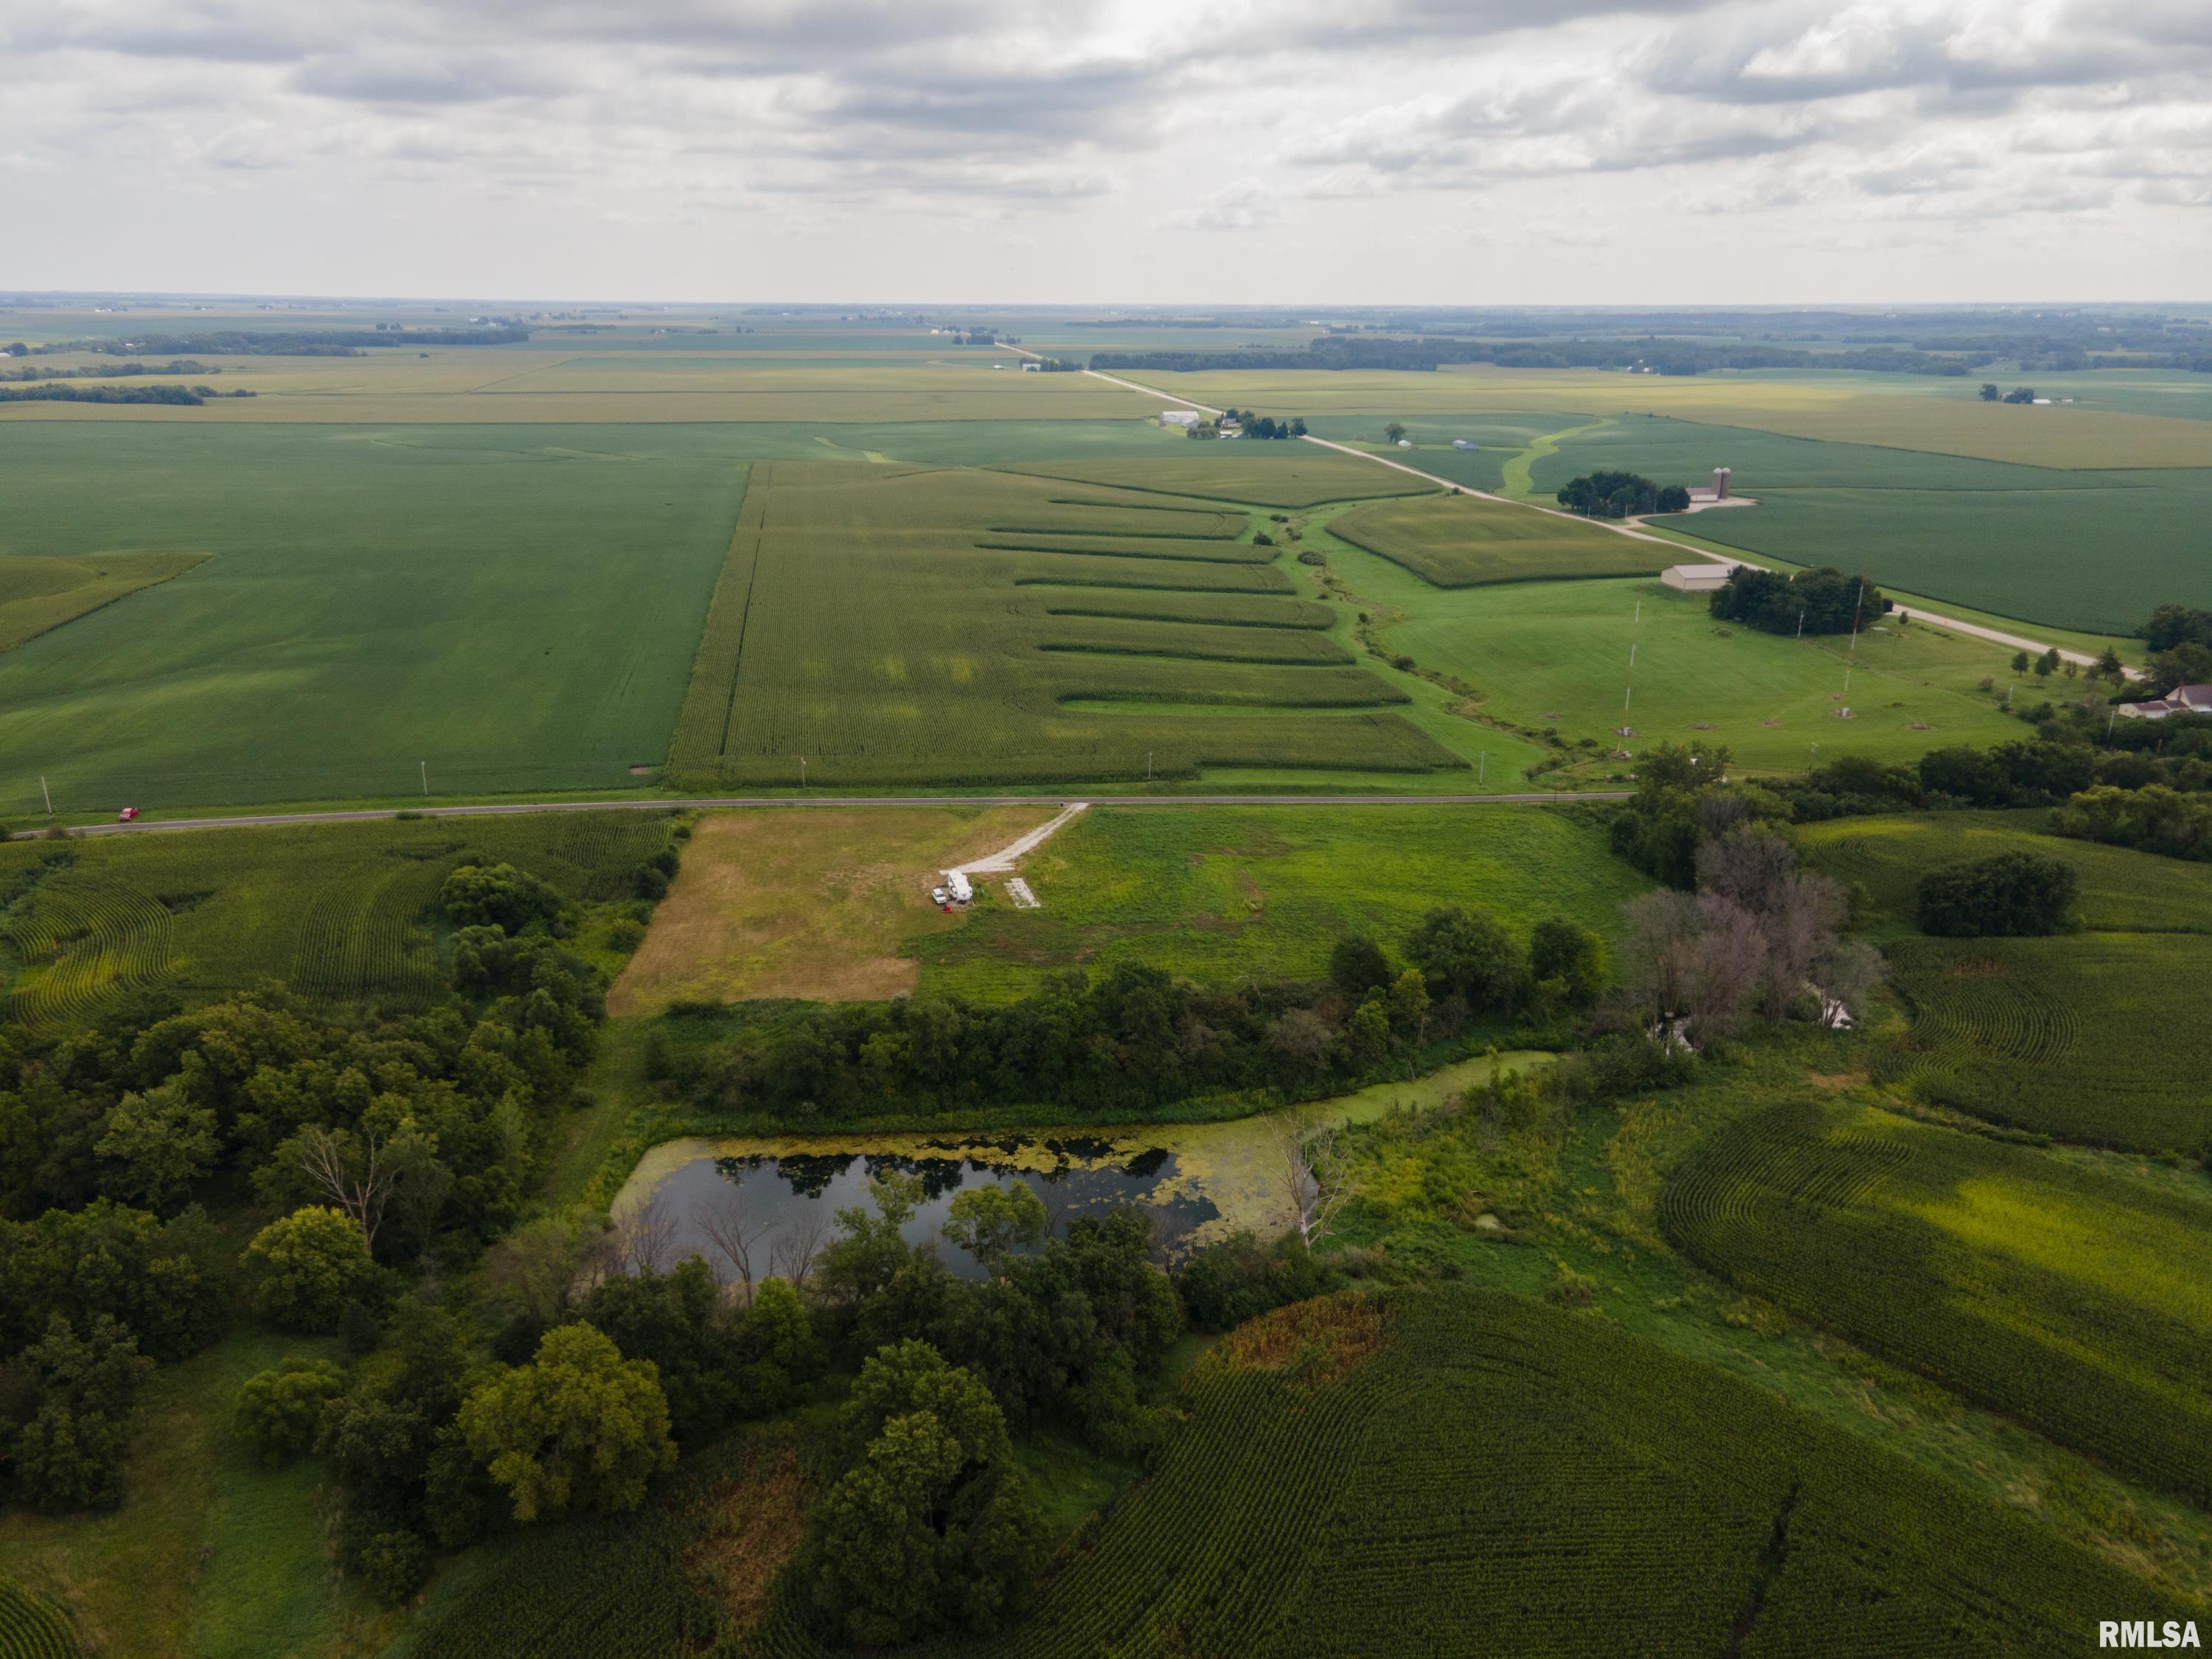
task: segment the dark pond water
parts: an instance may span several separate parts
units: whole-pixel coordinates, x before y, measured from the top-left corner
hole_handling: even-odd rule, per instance
[[[769,1261],[775,1248],[818,1225],[823,1243],[835,1237],[834,1212],[857,1207],[877,1212],[869,1182],[876,1174],[892,1170],[921,1177],[924,1195],[901,1233],[911,1243],[933,1243],[947,1268],[962,1278],[981,1278],[983,1270],[972,1255],[942,1236],[951,1201],[963,1188],[1020,1182],[1037,1192],[1057,1237],[1075,1219],[1130,1204],[1149,1210],[1164,1240],[1179,1235],[1218,1214],[1205,1198],[1154,1196],[1176,1176],[1176,1155],[1157,1148],[1109,1162],[1110,1144],[1072,1139],[1036,1147],[1011,1141],[1000,1148],[1008,1161],[994,1160],[987,1148],[948,1149],[943,1155],[836,1154],[702,1158],[680,1165],[653,1188],[651,1200],[670,1239],[663,1259],[672,1263],[696,1252],[729,1276],[708,1231],[708,1217],[731,1214],[730,1194],[737,1195],[736,1212],[764,1231],[749,1256],[755,1278],[781,1270]],[[1028,1168],[1040,1151],[1059,1161],[1044,1169]]]

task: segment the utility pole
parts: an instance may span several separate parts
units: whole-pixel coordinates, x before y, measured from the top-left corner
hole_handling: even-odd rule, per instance
[[[422,761],[417,763],[421,769],[422,788],[423,795],[427,798],[429,793],[427,780],[427,761]]]
[[[1147,769],[1146,780],[1148,785],[1152,780],[1153,771],[1153,758],[1155,751],[1147,750]]]
[[[803,755],[799,757],[802,776],[802,792],[807,789],[806,762]]]
[[[1479,757],[1479,773],[1478,779],[1480,787],[1486,775],[1486,751],[1480,751]]]
[[[50,817],[54,816],[50,791],[46,776],[42,775],[40,779],[42,792],[46,804],[47,814]]]

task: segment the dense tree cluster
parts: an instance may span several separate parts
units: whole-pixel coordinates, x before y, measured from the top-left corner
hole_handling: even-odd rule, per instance
[[[1637,514],[1676,513],[1686,510],[1691,501],[1686,488],[1678,485],[1661,486],[1635,472],[1602,470],[1574,478],[1555,494],[1559,505],[1585,516],[1619,520]]]
[[[2048,935],[2066,930],[2078,891],[2078,878],[2072,866],[2061,860],[2035,852],[2015,850],[1929,872],[1922,877],[1917,889],[1918,925],[1925,933],[1948,937],[2013,937]]]
[[[2080,793],[2052,814],[2051,828],[2060,835],[2136,848],[2171,857],[2201,860],[2212,860],[2212,795],[2183,793],[2160,783],[2130,789],[2102,785]]]
[[[1792,575],[1739,564],[1710,599],[1711,613],[1717,621],[1735,623],[1775,634],[1830,635],[1849,633],[1884,614],[1892,605],[1873,584],[1827,566],[1800,571]]]
[[[710,1048],[659,1055],[655,1062],[671,1086],[708,1109],[764,1109],[781,1118],[901,1116],[993,1105],[1048,1103],[1080,1112],[1140,1112],[1203,1093],[1272,1090],[1287,1099],[1307,1099],[1356,1082],[1431,1042],[1451,1038],[1472,1019],[1544,1016],[1587,1001],[1604,972],[1602,945],[1587,932],[1558,921],[1538,930],[1541,961],[1486,913],[1453,906],[1432,911],[1404,942],[1404,963],[1394,968],[1373,940],[1359,942],[1381,964],[1381,981],[1206,988],[1141,963],[1118,963],[1094,979],[1079,970],[1055,976],[1040,994],[1008,1004],[979,1004],[941,997],[797,1008]]]
[[[118,1355],[173,1361],[214,1339],[240,1300],[279,1328],[325,1333],[374,1328],[404,1267],[468,1261],[513,1224],[531,1180],[544,1124],[568,1100],[603,1013],[599,975],[558,945],[565,912],[547,888],[504,866],[460,866],[446,884],[455,921],[455,994],[429,1011],[401,1016],[318,1008],[275,987],[189,1009],[158,995],[118,999],[84,1028],[57,1034],[0,1028],[0,1480],[47,1507],[114,1500],[137,1367]],[[237,1259],[194,1204],[248,1194],[270,1218]],[[94,1386],[70,1380],[88,1367],[106,1380]]]
[[[82,386],[48,381],[34,385],[0,386],[0,402],[73,402],[109,404],[149,404],[198,406],[219,397],[252,398],[256,392],[241,387],[225,393],[206,385],[107,386]]]
[[[1306,436],[1307,426],[1302,416],[1281,419],[1231,407],[1223,411],[1221,421],[1238,422],[1243,437],[1266,440],[1284,440]]]
[[[65,340],[33,348],[38,353],[93,353],[115,356],[360,356],[374,348],[498,345],[526,343],[531,330],[518,323],[499,323],[481,326],[405,328],[221,331],[183,334],[145,333],[130,338],[106,336]]]

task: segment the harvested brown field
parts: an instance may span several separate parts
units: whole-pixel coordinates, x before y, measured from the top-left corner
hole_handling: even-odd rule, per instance
[[[1031,807],[787,808],[709,812],[699,818],[672,890],[658,908],[647,935],[609,994],[610,1012],[621,1016],[658,1014],[678,1000],[726,1002],[776,998],[858,1000],[888,998],[915,988],[921,965],[904,953],[908,940],[959,925],[933,905],[928,893],[938,872],[1002,848],[1054,815],[1056,802]]]

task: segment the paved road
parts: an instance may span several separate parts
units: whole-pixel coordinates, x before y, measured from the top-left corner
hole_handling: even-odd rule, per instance
[[[1387,456],[1307,434],[1304,441],[1400,471],[1447,489],[1524,509],[1575,518],[1624,536],[1694,553],[1664,537],[1655,535],[1633,525],[1581,519],[1580,515],[1480,490]],[[1917,621],[2040,655],[2050,647],[2050,643],[1922,609],[1912,609],[1910,613]],[[1164,398],[1170,393],[1091,369],[1086,373],[1116,386]],[[2060,659],[2087,666],[2099,660],[2094,656],[2061,648]],[[1771,568],[1736,551],[1729,556],[1759,568]],[[1218,415],[1222,411],[1186,398],[1187,406]],[[2129,678],[2138,678],[2139,671],[2130,670]]]
[[[679,798],[654,797],[599,800],[447,805],[404,809],[427,818],[488,817],[544,812],[627,810],[1034,805],[1214,806],[1231,805],[1459,805],[1629,799],[1630,791],[1475,794],[1345,794],[948,795]],[[95,824],[72,832],[85,835],[143,834],[193,830],[392,819],[399,808],[332,810]]]

